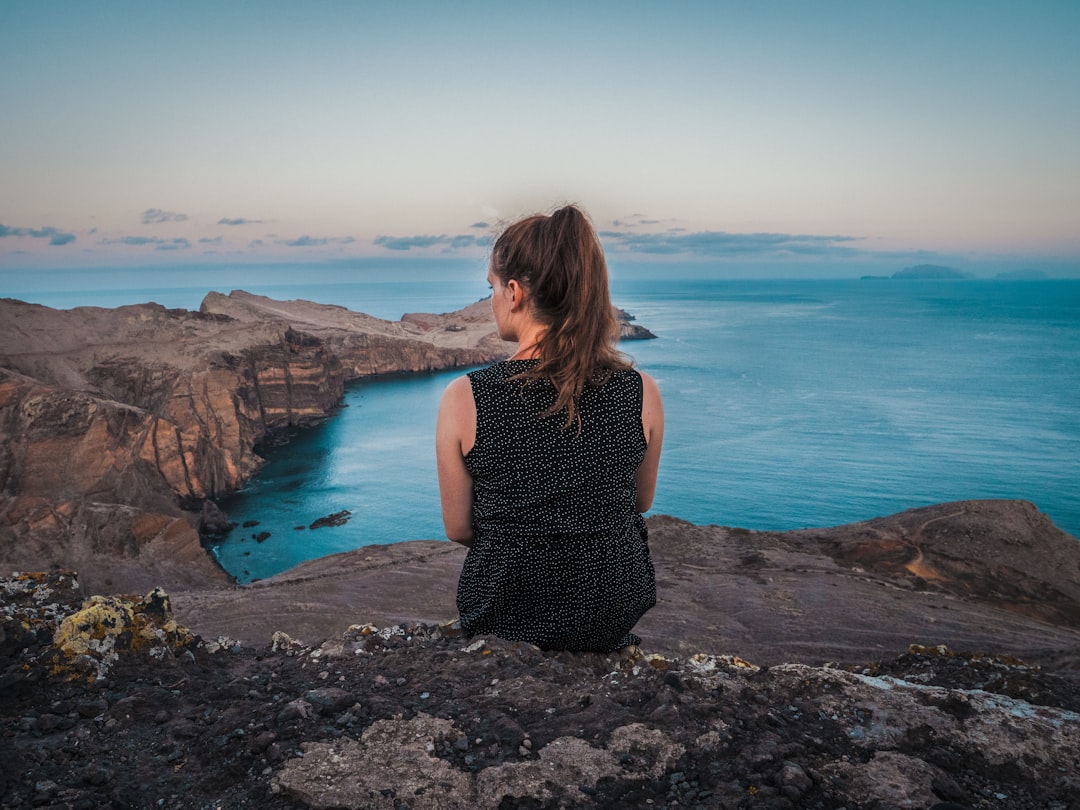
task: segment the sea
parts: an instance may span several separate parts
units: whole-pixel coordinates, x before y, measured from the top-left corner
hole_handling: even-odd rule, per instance
[[[664,399],[667,425],[654,512],[697,522],[772,531],[845,524],[949,500],[1014,497],[1031,501],[1063,530],[1080,537],[1080,280],[724,280],[670,277],[613,279],[612,299],[658,338],[623,343],[621,348],[658,381]],[[259,449],[267,463],[245,489],[220,503],[238,527],[212,550],[224,568],[243,584],[273,575],[306,560],[369,545],[416,539],[443,539],[433,448],[435,417],[442,390],[461,371],[366,378],[348,385],[342,408],[321,424],[280,437]],[[392,320],[407,312],[445,312],[468,305],[488,294],[482,271],[472,280],[245,285],[252,293],[332,303]],[[28,293],[19,298],[58,307],[146,302],[196,310],[207,288],[135,289]],[[348,511],[344,523],[311,529],[317,518]]]

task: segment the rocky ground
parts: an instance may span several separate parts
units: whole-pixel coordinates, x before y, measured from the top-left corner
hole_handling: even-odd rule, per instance
[[[733,653],[759,664],[865,661],[899,656],[913,643],[1020,657],[1047,667],[1080,669],[1080,544],[1026,501],[948,502],[849,525],[782,532],[758,532],[739,528],[696,525],[667,516],[648,517],[649,542],[657,574],[658,604],[643,617],[636,629],[648,651],[683,658],[703,650]],[[249,644],[263,644],[278,630],[311,643],[339,635],[356,622],[384,626],[408,622],[442,623],[456,618],[455,593],[465,549],[444,541],[414,541],[376,546],[314,560],[252,586],[177,590],[172,594],[179,621],[206,637],[228,636]]]
[[[97,598],[84,604],[73,576],[57,573],[4,580],[0,633],[0,804],[4,807],[322,808],[671,807],[734,808],[1080,808],[1080,673],[1067,667],[1052,671],[1011,659],[918,645],[890,659],[759,666],[730,655],[662,656],[633,648],[617,655],[555,653],[493,638],[464,639],[453,624],[356,625],[320,644],[307,645],[279,632],[259,646],[196,636],[174,622],[168,597],[158,591],[140,599]]]

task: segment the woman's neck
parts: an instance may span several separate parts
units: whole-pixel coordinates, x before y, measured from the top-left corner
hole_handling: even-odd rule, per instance
[[[518,339],[518,348],[510,359],[515,360],[533,359],[539,357],[538,348],[540,340],[544,333],[545,327],[538,326],[521,333]]]
[[[538,355],[536,349],[538,348],[534,345],[521,347],[508,359],[513,360],[522,360],[535,359]]]

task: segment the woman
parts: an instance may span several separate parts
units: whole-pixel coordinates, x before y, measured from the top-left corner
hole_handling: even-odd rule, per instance
[[[618,330],[610,302],[606,263],[595,231],[581,210],[568,205],[549,216],[533,215],[510,225],[494,243],[488,275],[498,336],[518,345],[510,359],[454,380],[445,391],[438,416],[436,446],[443,519],[448,538],[470,547],[459,579],[457,601],[463,629],[469,634],[491,634],[552,649],[611,651],[641,641],[629,630],[655,602],[655,581],[642,514],[653,501],[663,433],[663,408],[658,388],[651,378],[636,371],[615,348]]]

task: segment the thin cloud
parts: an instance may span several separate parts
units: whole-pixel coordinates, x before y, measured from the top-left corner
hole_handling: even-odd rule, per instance
[[[199,239],[198,242],[201,244],[216,245],[220,245],[224,239],[220,236],[211,238],[209,237],[204,237]]]
[[[467,234],[453,235],[435,235],[394,236],[380,235],[374,239],[374,244],[390,250],[401,251],[407,251],[415,249],[426,249],[441,246],[449,250],[458,250],[476,246],[486,247],[490,242],[490,237]]]
[[[402,237],[379,235],[374,240],[374,244],[391,250],[406,251],[416,248],[417,249],[429,248],[439,244],[444,244],[449,240],[447,236],[422,235]]]
[[[191,245],[190,239],[185,238],[163,239],[159,237],[133,236],[128,236],[115,239],[106,239],[99,243],[105,245],[114,244],[130,246],[153,246],[155,250],[168,251],[189,249]]]
[[[262,224],[262,220],[258,220],[242,218],[220,218],[216,224],[220,225],[237,226],[255,224]]]
[[[321,237],[317,238],[306,234],[294,239],[284,239],[276,240],[276,243],[290,247],[320,247],[330,245],[345,245],[354,243],[356,241],[354,237],[350,236],[342,237]],[[255,240],[261,244],[261,240]]]
[[[330,239],[326,238],[314,238],[308,235],[304,235],[292,240],[282,240],[278,243],[293,247],[299,247],[322,246],[329,244]]]
[[[189,240],[185,238],[175,238],[177,239],[167,240],[155,246],[155,250],[163,251],[182,250],[190,249],[191,245]]]
[[[103,240],[101,244],[120,244],[133,246],[137,246],[160,243],[162,240],[156,237],[130,236],[117,239],[107,240]]]
[[[776,257],[781,255],[814,256],[849,256],[861,252],[844,244],[859,241],[860,237],[841,235],[819,235],[772,233],[734,233],[719,231],[686,232],[680,228],[659,233],[640,233],[625,231],[603,231],[599,234],[613,249],[633,253],[670,255],[679,254],[709,257],[738,256],[742,257],[755,255]]]
[[[489,222],[479,221],[481,222],[476,222],[469,226],[470,228],[477,229],[487,229],[491,227]]]
[[[0,224],[0,238],[9,237],[27,237],[48,239],[50,245],[59,246],[70,244],[76,240],[75,234],[60,231],[54,227],[48,226],[40,228],[13,228]]]
[[[144,211],[141,216],[141,220],[144,225],[187,221],[189,218],[186,214],[178,213],[155,208],[151,208]]]
[[[650,226],[674,222],[674,219],[662,219],[650,218],[643,214],[635,213],[628,217],[612,220],[612,226],[618,228],[630,228],[644,226]]]

